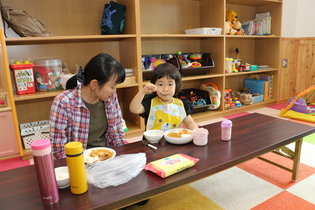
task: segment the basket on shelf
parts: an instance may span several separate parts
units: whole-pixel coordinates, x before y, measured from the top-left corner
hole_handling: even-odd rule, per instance
[[[43,120],[45,121],[39,121],[22,124],[20,124],[21,136],[22,139],[24,144],[25,149],[30,149],[31,147],[31,143],[36,140],[41,139],[49,139],[49,121],[47,120]]]

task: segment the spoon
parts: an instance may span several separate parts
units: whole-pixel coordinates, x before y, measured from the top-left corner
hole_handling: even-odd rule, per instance
[[[159,90],[156,90],[162,94],[160,95],[164,95],[165,96],[169,94],[165,93],[164,93]]]
[[[149,143],[149,141],[143,138],[142,141],[143,144],[151,148],[156,150],[158,148],[154,146]]]

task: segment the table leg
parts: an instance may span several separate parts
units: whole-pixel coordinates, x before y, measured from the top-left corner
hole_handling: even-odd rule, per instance
[[[284,157],[291,159],[293,162],[293,167],[291,168],[289,168],[280,164],[267,159],[262,157],[257,157],[260,159],[264,161],[269,163],[286,170],[292,173],[292,180],[295,181],[298,179],[300,164],[301,148],[303,140],[304,139],[299,139],[295,141],[295,150],[294,152],[285,146],[277,149],[273,151],[275,153]]]
[[[293,165],[292,176],[292,180],[295,181],[298,179],[300,164],[301,149],[302,145],[303,139],[300,139],[295,142],[295,152],[293,162],[294,160]]]

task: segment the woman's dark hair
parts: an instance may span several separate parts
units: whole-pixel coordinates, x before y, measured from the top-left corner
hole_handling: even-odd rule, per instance
[[[116,84],[119,84],[125,81],[125,70],[123,66],[114,58],[110,55],[105,53],[100,53],[91,59],[86,65],[84,69],[85,70],[80,70],[80,72],[74,76],[69,79],[66,84],[66,89],[72,89],[76,87],[77,85],[77,80],[80,80],[84,85],[88,85],[93,79],[97,80],[99,85],[101,86],[108,82],[111,78],[113,75],[116,79]]]
[[[170,63],[164,63],[159,65],[154,69],[152,78],[151,79],[151,83],[154,84],[155,84],[157,80],[163,78],[164,76],[168,76],[167,77],[175,80],[176,87],[175,90],[175,95],[178,94],[182,87],[182,80],[181,75],[177,67],[174,65]]]

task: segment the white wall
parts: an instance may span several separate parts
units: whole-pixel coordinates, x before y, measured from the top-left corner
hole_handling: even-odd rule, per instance
[[[313,0],[283,0],[282,24],[282,37],[315,37],[315,29],[313,21],[314,21],[315,5],[315,1]]]

